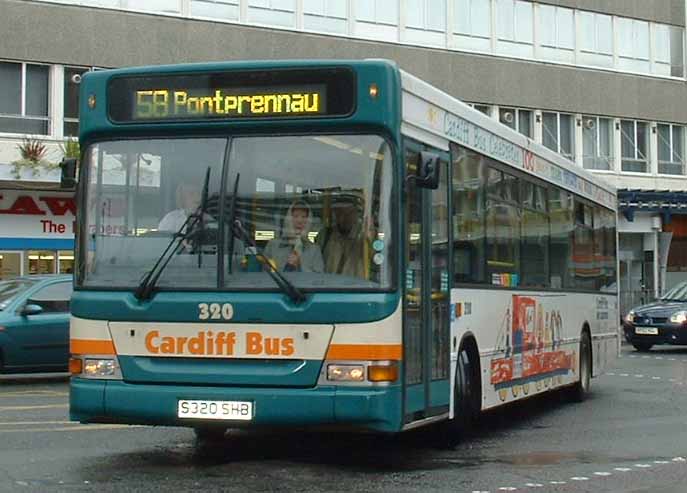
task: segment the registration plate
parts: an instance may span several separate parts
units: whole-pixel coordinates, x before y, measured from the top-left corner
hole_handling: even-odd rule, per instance
[[[638,335],[657,335],[660,333],[659,332],[658,328],[654,327],[635,327],[635,333]]]
[[[246,401],[219,401],[197,400],[179,400],[178,405],[177,414],[179,418],[204,419],[250,421],[253,417],[253,403]]]

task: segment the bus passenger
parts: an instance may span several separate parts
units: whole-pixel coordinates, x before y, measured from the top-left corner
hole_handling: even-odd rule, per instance
[[[364,239],[356,205],[350,201],[336,202],[332,205],[334,213],[334,223],[333,227],[325,229],[318,236],[318,240],[325,262],[325,272],[361,278],[366,278],[364,260]]]
[[[182,226],[190,215],[196,210],[200,203],[201,197],[200,188],[192,184],[184,183],[180,183],[176,190],[176,203],[178,208],[169,212],[163,217],[158,226],[158,231],[173,232],[177,232]]]
[[[283,271],[323,272],[324,268],[322,256],[319,248],[308,240],[308,234],[312,215],[310,207],[304,201],[296,201],[289,207],[284,222],[283,233],[279,238],[271,239],[266,246],[263,254],[272,261],[278,270]]]

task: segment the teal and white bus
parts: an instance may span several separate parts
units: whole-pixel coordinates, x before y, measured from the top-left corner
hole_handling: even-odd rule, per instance
[[[118,423],[187,426],[212,437],[231,427],[321,426],[396,432],[442,421],[460,432],[482,411],[561,387],[580,400],[589,392],[591,378],[603,372],[618,354],[615,189],[563,158],[384,60],[346,61],[331,60],[211,63],[120,69],[88,73],[81,83],[78,247],[71,324],[71,419],[85,423]]]

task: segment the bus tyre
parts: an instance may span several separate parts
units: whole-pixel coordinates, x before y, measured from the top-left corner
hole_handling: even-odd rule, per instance
[[[634,342],[632,344],[637,351],[642,352],[648,352],[652,348],[653,344],[647,343]]]
[[[479,393],[479,384],[477,380],[479,376],[475,370],[477,368],[471,363],[467,349],[461,348],[458,356],[456,370],[456,378],[454,390],[454,417],[451,423],[452,432],[456,435],[463,436],[467,434],[477,417],[481,400]]]
[[[575,402],[583,402],[588,396],[590,391],[592,367],[591,340],[588,332],[585,331],[581,333],[579,356],[579,370],[578,368],[579,381],[575,383],[571,389],[570,394],[571,399]]]

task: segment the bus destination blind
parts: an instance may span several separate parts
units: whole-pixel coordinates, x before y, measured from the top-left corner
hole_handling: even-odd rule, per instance
[[[306,81],[304,76],[292,81],[280,79],[295,79],[293,72],[287,72],[288,77],[280,77],[276,74],[262,72],[257,78],[253,74],[231,73],[135,77],[121,77],[113,79],[109,86],[109,114],[112,121],[123,122],[169,121],[268,118],[301,118],[349,114],[353,107],[353,84],[346,84],[349,97],[331,97],[339,93],[343,81],[332,77],[331,70],[323,74],[309,73]],[[350,79],[351,73],[347,70],[343,75]]]

